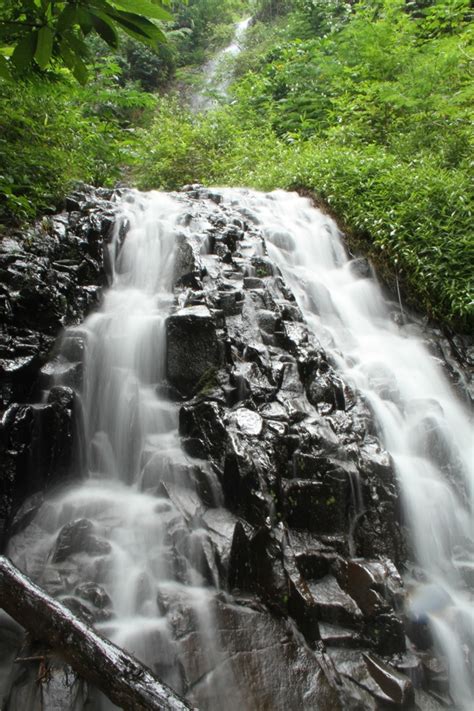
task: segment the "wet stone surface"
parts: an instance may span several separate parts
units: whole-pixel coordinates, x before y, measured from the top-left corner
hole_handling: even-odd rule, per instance
[[[179,478],[172,478],[166,456],[144,456],[141,487],[153,497],[166,527],[175,578],[181,586],[198,581],[209,593],[219,652],[216,658],[198,655],[199,639],[190,599],[162,587],[154,598],[175,639],[173,643],[156,633],[169,661],[157,664],[155,671],[199,706],[209,704],[207,680],[218,666],[246,690],[246,705],[256,711],[404,708],[438,709],[437,702],[420,688],[430,683],[419,656],[407,650],[402,615],[405,593],[400,574],[407,559],[399,501],[400,495],[391,459],[378,442],[368,405],[340,378],[323,347],[305,324],[294,297],[268,256],[257,218],[245,208],[225,204],[220,195],[199,186],[188,186],[180,196],[187,208],[179,238],[173,276],[174,298],[166,324],[166,379],[156,389],[179,408],[179,433],[184,454],[193,464],[181,464]],[[31,252],[12,240],[0,257],[6,286],[7,324],[0,344],[7,411],[3,425],[4,466],[0,483],[0,519],[11,521],[12,508],[29,495],[48,487],[71,472],[75,390],[80,386],[84,349],[81,328],[68,330],[61,355],[46,362],[59,328],[80,322],[92,304],[91,292],[104,284],[103,249],[110,233],[113,208],[106,195],[78,195],[68,202],[69,211],[54,219],[41,250],[33,238]],[[47,553],[51,565],[41,582],[90,622],[114,621],[106,584],[112,550],[87,518],[79,518],[63,526]],[[31,499],[17,514],[13,530],[33,537],[38,533],[32,520],[44,502]],[[456,467],[446,456],[434,422],[424,419],[425,443],[448,470]],[[375,385],[381,398],[396,401],[398,393],[389,373],[379,371]],[[44,318],[35,322],[26,316],[38,282]],[[362,259],[349,265],[361,280],[371,277],[369,265]],[[38,389],[49,389],[47,401],[40,405],[11,403],[29,401]],[[195,569],[190,566],[190,531],[200,531],[193,538]],[[32,456],[37,464],[35,478],[30,477]],[[64,710],[76,708],[76,700],[64,704]],[[145,579],[141,594],[150,595]],[[281,234],[285,245],[292,235]]]
[[[78,190],[66,202],[66,209],[61,214],[44,218],[25,233],[9,235],[0,241],[0,413],[4,418],[0,428],[0,458],[4,461],[0,475],[0,541],[12,511],[27,495],[45,488],[65,475],[71,468],[72,403],[60,398],[44,406],[23,405],[40,400],[42,390],[50,388],[58,382],[77,389],[81,383],[81,347],[77,338],[65,351],[66,357],[52,359],[57,337],[65,327],[80,324],[88,313],[97,307],[102,289],[107,284],[108,246],[112,234],[116,206],[111,191],[86,187]]]

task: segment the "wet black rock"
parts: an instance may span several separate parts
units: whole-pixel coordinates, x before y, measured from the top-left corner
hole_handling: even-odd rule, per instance
[[[109,239],[114,219],[113,197],[111,193],[86,187],[77,192],[66,204],[66,210],[62,214],[43,219],[24,233],[15,233],[2,239],[0,246],[0,300],[4,315],[0,336],[0,376],[2,401],[0,406],[4,411],[11,401],[23,401],[35,395],[35,384],[38,368],[46,362],[55,339],[61,329],[68,325],[80,323],[91,308],[97,305],[101,289],[106,283],[104,260],[107,251],[104,247]]]
[[[174,264],[173,279],[175,283],[181,280],[181,284],[185,278],[191,275],[195,277],[199,274],[199,266],[192,247],[189,241],[187,241],[184,235],[181,235],[178,242],[178,246]]]
[[[180,434],[188,441],[198,442],[203,452],[211,455],[218,459],[223,455],[226,439],[226,429],[223,422],[223,412],[221,406],[214,402],[198,400],[182,406],[180,410],[179,419],[179,424]]]
[[[348,516],[349,496],[350,488],[345,472],[335,472],[330,476],[326,477],[324,481],[313,481],[294,479],[284,482],[283,489],[285,520],[290,527],[315,531],[325,534],[342,533],[348,529],[349,521]]]
[[[80,347],[78,343],[65,352],[64,357],[49,364],[56,338],[64,327],[80,323],[91,309],[97,306],[101,290],[106,283],[105,261],[114,218],[113,196],[111,192],[86,187],[77,191],[66,203],[66,209],[62,214],[45,218],[23,233],[13,233],[3,238],[0,245],[0,303],[3,313],[0,335],[0,412],[4,414],[0,435],[0,453],[3,463],[0,479],[0,539],[13,511],[25,497],[60,480],[71,473],[73,421],[73,402],[66,403],[69,396],[52,395],[46,404],[33,406],[24,403],[40,400],[41,391],[59,383],[76,388],[81,382]]]
[[[109,543],[95,535],[93,523],[87,519],[78,519],[65,525],[61,530],[58,536],[52,558],[52,563],[61,563],[71,556],[80,553],[85,553],[92,556],[97,556],[107,554],[111,552],[111,547]]]
[[[409,708],[413,706],[415,699],[413,685],[409,678],[386,664],[380,659],[372,654],[364,654],[363,657],[367,665],[369,673],[379,686],[384,694],[398,707],[403,708]]]
[[[71,388],[58,387],[52,389],[47,404],[37,405],[12,405],[5,414],[1,424],[0,451],[3,465],[0,475],[0,537],[12,513],[26,497],[49,488],[74,476],[74,424],[75,396]]]
[[[192,306],[181,309],[167,319],[167,348],[166,371],[168,380],[181,392],[188,395],[194,393],[201,379],[213,369],[220,366],[223,360],[217,337],[215,321],[209,309],[205,306]]]

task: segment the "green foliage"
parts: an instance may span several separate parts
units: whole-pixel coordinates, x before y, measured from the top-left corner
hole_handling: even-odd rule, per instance
[[[467,3],[462,0],[441,0],[413,13],[399,0],[370,0],[353,6],[349,14],[341,12],[340,3],[315,2],[297,2],[298,10],[268,27],[259,22],[249,33],[249,49],[239,61],[240,72],[232,105],[195,117],[164,101],[152,128],[140,136],[137,179],[142,187],[174,188],[186,182],[198,181],[209,184],[247,185],[264,190],[279,188],[312,190],[350,229],[354,240],[375,258],[388,280],[398,277],[413,301],[438,318],[466,327],[474,321],[471,274],[474,248],[470,199],[473,190],[469,172],[472,147],[472,34]],[[316,9],[319,20],[313,25]]]
[[[255,4],[255,15],[258,20],[271,20],[276,18],[281,15],[285,15],[292,9],[293,3],[291,0],[257,0]]]
[[[171,20],[172,16],[165,8],[170,4],[170,0],[72,0],[68,1],[38,0],[7,0],[0,12],[0,42],[5,50],[10,45],[11,55],[8,61],[3,57],[0,66],[1,75],[6,78],[10,75],[19,76],[59,64],[67,67],[78,82],[84,85],[88,78],[88,65],[90,58],[86,38],[92,32],[97,33],[111,48],[116,49],[119,43],[119,30],[139,41],[153,47],[166,40],[160,23]]]
[[[125,44],[120,63],[122,68],[122,76],[125,81],[138,82],[144,91],[154,91],[166,85],[173,78],[177,60],[177,53],[172,41],[161,45],[155,50],[131,39]]]
[[[54,209],[74,182],[79,180],[99,185],[112,185],[122,174],[122,166],[133,161],[135,134],[128,128],[151,112],[155,102],[150,96],[130,88],[120,88],[115,81],[108,78],[105,66],[102,74],[83,89],[73,82],[59,81],[52,82],[38,81],[12,83],[0,82],[0,99],[2,106],[0,117],[0,220],[4,222],[34,218],[39,213]]]
[[[333,32],[339,29],[350,19],[351,13],[351,4],[345,0],[294,0],[294,5],[303,15],[307,20],[312,29],[320,36]]]

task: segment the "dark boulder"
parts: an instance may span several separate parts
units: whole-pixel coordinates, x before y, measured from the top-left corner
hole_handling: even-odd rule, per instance
[[[78,519],[65,525],[59,533],[52,556],[52,563],[61,563],[71,556],[80,553],[85,553],[92,556],[97,556],[107,554],[111,552],[111,547],[109,543],[95,535],[93,523],[87,519]]]
[[[363,657],[367,666],[369,673],[378,685],[384,694],[397,706],[401,708],[409,708],[413,706],[415,698],[413,685],[409,678],[384,662],[373,654],[368,654],[364,653]]]
[[[321,481],[295,479],[286,481],[282,485],[285,520],[289,526],[299,529],[305,529],[319,533],[329,534],[345,532],[348,528],[349,484],[345,472],[339,472]]]
[[[3,462],[0,478],[0,518],[5,526],[14,510],[26,497],[66,480],[75,474],[74,463],[74,425],[75,396],[69,388],[58,387],[53,388],[46,404],[38,405],[12,405],[5,414],[1,427],[0,450]]]
[[[166,370],[168,380],[183,394],[190,395],[194,393],[201,378],[213,368],[218,368],[222,362],[222,356],[217,337],[215,321],[207,306],[191,306],[180,310],[168,318],[166,323],[167,345]]]
[[[223,412],[221,406],[216,402],[201,400],[197,400],[182,406],[179,413],[179,429],[181,436],[185,438],[185,441],[190,441],[201,442],[200,447],[205,459],[210,455],[219,460],[223,457],[226,440],[226,430],[223,420]]]

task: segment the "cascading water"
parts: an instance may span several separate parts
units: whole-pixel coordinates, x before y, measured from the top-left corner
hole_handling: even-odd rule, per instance
[[[87,480],[77,488],[71,488],[50,499],[39,511],[29,535],[10,541],[9,555],[34,578],[87,617],[87,602],[92,600],[104,610],[97,628],[118,644],[153,666],[174,688],[181,690],[180,659],[192,652],[180,648],[180,639],[169,628],[166,617],[170,601],[181,600],[192,615],[196,644],[205,650],[206,660],[200,660],[204,677],[207,667],[219,666],[219,646],[214,636],[209,586],[218,584],[218,573],[205,561],[205,534],[191,519],[199,504],[192,480],[192,469],[179,444],[177,405],[156,393],[165,376],[165,320],[171,307],[177,233],[186,229],[179,224],[185,209],[181,200],[157,193],[150,196],[135,195],[124,202],[111,245],[114,276],[113,286],[104,295],[102,308],[88,318],[79,331],[86,340],[83,393],[83,419]],[[229,669],[208,672],[212,679],[203,681],[195,696],[209,698],[209,708],[220,708],[211,701],[214,693],[219,700],[231,688],[237,709],[239,696]],[[185,490],[178,508],[172,501],[175,490]],[[103,697],[96,702],[101,710],[112,705]],[[81,585],[81,581],[94,581],[93,591]],[[69,329],[65,339],[74,338],[75,329]],[[127,226],[126,240],[121,240],[123,225]],[[74,565],[66,559],[74,553]]]
[[[229,61],[234,59],[241,52],[241,45],[243,37],[249,26],[252,18],[250,17],[238,22],[235,26],[235,32],[232,43],[219,52],[203,66],[202,72],[205,78],[204,88],[191,97],[191,105],[194,111],[201,111],[214,107],[218,102],[218,98],[225,98],[231,79],[231,70],[228,65]]]
[[[265,277],[274,290],[276,277],[248,272],[251,259],[261,260],[265,249],[294,293],[310,328],[331,355],[345,380],[362,393],[373,412],[382,440],[395,461],[417,562],[407,583],[413,584],[410,615],[429,621],[439,650],[449,663],[451,696],[460,710],[471,709],[473,695],[466,650],[473,645],[473,606],[462,576],[472,570],[473,537],[470,432],[465,408],[453,394],[438,365],[419,339],[391,320],[376,280],[348,259],[335,224],[301,197],[281,192],[266,195],[247,190],[223,189],[214,191],[204,207],[183,195],[129,193],[123,200],[110,249],[114,270],[113,284],[104,296],[102,307],[79,328],[66,331],[65,341],[79,334],[86,341],[82,398],[84,481],[48,496],[24,531],[12,537],[7,552],[20,568],[86,618],[93,607],[97,628],[150,665],[160,677],[205,711],[319,709],[320,689],[307,670],[317,663],[302,641],[295,649],[288,641],[293,632],[278,622],[264,623],[257,605],[247,607],[223,594],[222,567],[210,551],[209,531],[235,527],[236,517],[220,508],[223,494],[210,465],[184,451],[178,432],[179,399],[166,382],[166,320],[173,307],[179,248],[184,238],[194,245],[194,259],[200,260],[209,294],[218,292],[214,282],[221,280],[220,302],[228,304],[228,327],[239,310],[232,301],[236,285],[248,278],[245,317],[246,337],[255,354],[265,343],[257,325],[259,313],[248,293],[261,291]],[[240,406],[247,393],[242,372],[250,365],[238,356],[233,365],[236,375],[235,411],[226,422],[229,437],[236,437],[233,420],[250,439],[260,435],[264,407],[277,408],[269,421],[275,437],[286,430],[278,410],[284,400],[252,409]],[[218,241],[208,255],[217,224],[226,224],[230,244],[234,239],[234,272],[228,247]],[[193,287],[179,291],[178,307],[194,303]],[[279,352],[282,379],[291,366],[291,355]],[[353,508],[356,515],[364,504],[354,481]],[[304,397],[300,420],[317,412]],[[207,510],[198,491],[204,475]],[[254,226],[249,236],[239,225],[248,219]],[[234,216],[232,224],[224,222],[225,210]],[[281,524],[269,520],[267,524],[282,532]],[[102,698],[92,708],[108,708]],[[322,709],[337,708],[328,700]],[[276,517],[271,502],[269,519]]]
[[[472,663],[467,657],[474,644],[474,614],[473,595],[460,575],[460,569],[473,571],[474,523],[472,507],[474,487],[472,430],[465,407],[454,395],[439,365],[420,340],[393,323],[377,282],[366,273],[361,276],[347,257],[336,226],[330,219],[310,207],[308,200],[282,192],[264,196],[250,192],[225,191],[227,201],[243,204],[257,216],[267,243],[268,253],[278,265],[296,297],[312,330],[332,353],[345,379],[364,395],[374,414],[382,441],[394,460],[401,487],[408,526],[410,530],[418,566],[414,574],[413,613],[417,619],[428,619],[434,636],[448,662],[452,697],[460,709],[471,709],[474,702]]]

